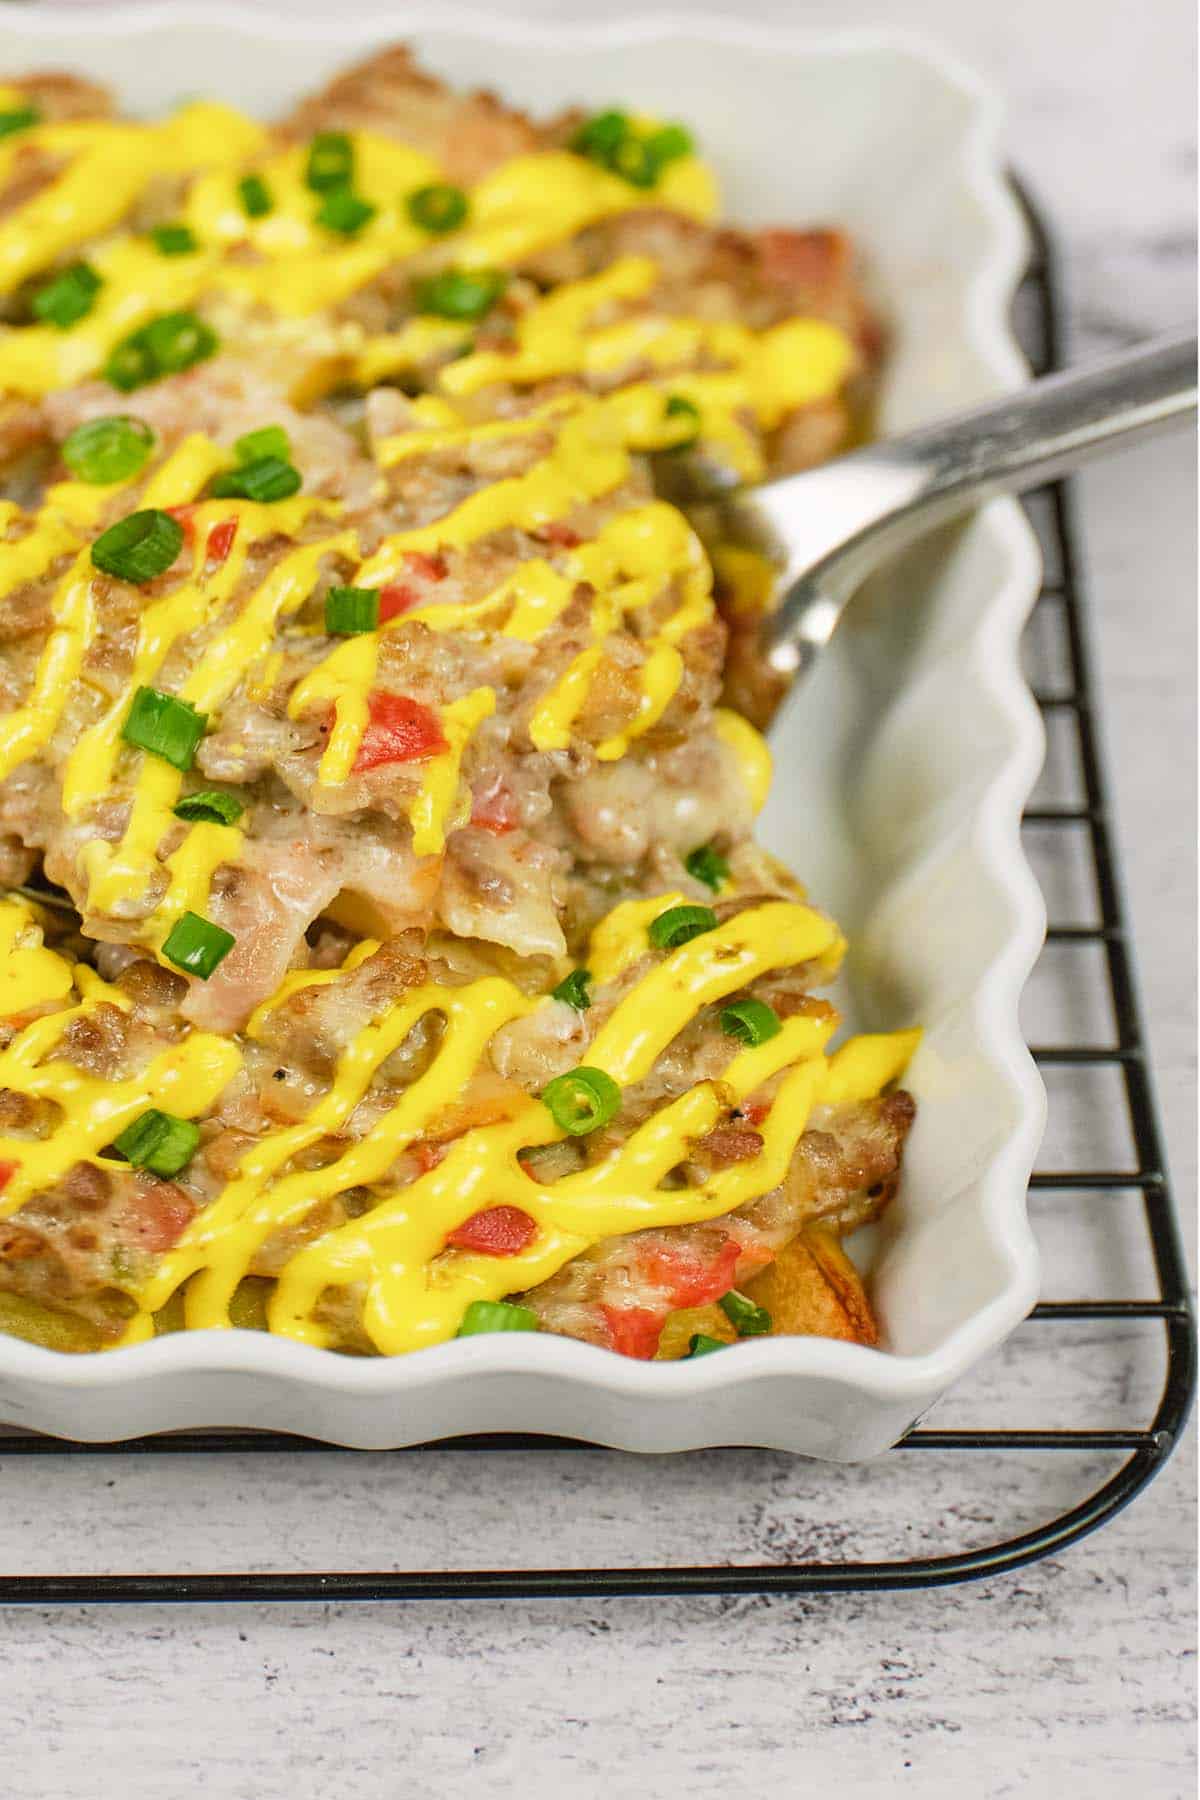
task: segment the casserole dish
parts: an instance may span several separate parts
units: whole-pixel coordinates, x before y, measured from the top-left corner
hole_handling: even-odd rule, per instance
[[[929,1032],[911,1079],[921,1107],[902,1194],[871,1257],[887,1350],[809,1339],[743,1346],[735,1377],[724,1358],[702,1369],[624,1368],[587,1346],[546,1339],[451,1343],[402,1362],[362,1365],[249,1334],[194,1333],[72,1363],[17,1344],[3,1346],[0,1409],[19,1422],[96,1438],[192,1423],[261,1424],[359,1444],[393,1444],[487,1428],[563,1431],[647,1450],[746,1440],[846,1458],[879,1450],[1030,1303],[1035,1272],[1022,1195],[1040,1124],[1038,1085],[1016,1035],[1016,998],[1040,937],[1040,904],[1020,857],[1016,818],[1040,757],[1037,718],[1015,672],[1015,637],[1036,588],[1036,557],[1019,515],[1001,507],[903,571],[903,607],[868,597],[802,704],[786,708],[775,731],[781,778],[767,823],[767,841],[803,869],[814,893],[848,922],[856,948],[841,1008],[872,1026],[921,1018]],[[512,31],[501,45],[467,20],[426,30],[419,19],[404,22],[435,69],[460,82],[486,77],[524,104],[549,110],[568,97],[652,107],[655,81],[692,120],[728,181],[730,210],[748,219],[836,217],[866,247],[897,345],[882,405],[884,429],[978,396],[1019,372],[1001,318],[1020,261],[1020,229],[988,155],[991,112],[966,83],[911,52],[868,41],[790,46],[776,108],[736,108],[737,131],[709,88],[712,51],[680,26],[646,27],[629,37]],[[228,21],[244,47],[232,89],[212,52],[216,16],[171,12],[96,21],[85,64],[136,109],[172,96],[174,66],[252,110],[267,111],[324,74],[335,46],[319,32]],[[724,47],[748,98],[782,79],[766,38]],[[878,180],[902,175],[883,126],[902,113],[924,121],[902,173],[911,208]],[[23,66],[80,61],[56,51],[57,21],[12,36]],[[813,143],[801,176],[778,182],[795,104]],[[364,23],[336,36],[338,59],[379,37]],[[578,96],[570,78],[580,43],[589,43],[589,92]],[[943,247],[952,243],[958,270],[947,274]],[[637,41],[636,71],[619,46]]]

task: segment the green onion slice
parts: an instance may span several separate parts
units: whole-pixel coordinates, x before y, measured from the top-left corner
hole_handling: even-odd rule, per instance
[[[300,489],[302,477],[293,465],[277,456],[269,455],[244,463],[236,469],[220,472],[209,483],[209,495],[218,498],[241,498],[260,503],[272,503],[288,498]]]
[[[729,863],[710,845],[703,845],[690,852],[685,861],[685,867],[691,876],[717,892],[730,875]]]
[[[591,972],[585,968],[577,968],[565,977],[552,991],[552,997],[567,1004],[581,1012],[587,1010],[592,1004],[591,996],[589,991],[592,978]]]
[[[132,1165],[165,1178],[179,1174],[191,1160],[199,1144],[200,1131],[194,1123],[157,1109],[149,1109],[114,1139],[113,1147]]]
[[[411,220],[421,228],[435,235],[441,235],[456,229],[465,221],[468,211],[468,198],[462,189],[447,183],[436,183],[417,189],[407,197],[406,206]]]
[[[699,438],[702,428],[702,419],[700,410],[693,401],[682,395],[672,395],[667,398],[664,410],[666,418],[680,420],[685,434],[676,439],[670,448],[674,450],[690,448]]]
[[[251,463],[265,456],[272,456],[284,461],[290,461],[291,455],[290,441],[283,427],[276,425],[269,425],[244,434],[235,441],[233,448],[239,464]]]
[[[105,379],[121,392],[129,392],[156,379],[161,372],[156,366],[143,332],[139,331],[132,334],[117,344],[110,353],[103,371]]]
[[[86,261],[78,261],[62,271],[57,277],[34,294],[31,304],[32,311],[37,318],[62,330],[67,329],[91,312],[102,283],[101,278]]]
[[[207,323],[192,311],[180,311],[163,315],[150,322],[143,330],[147,347],[158,370],[164,373],[180,372],[211,356],[218,347],[217,335]]]
[[[174,816],[187,822],[212,823],[228,826],[234,824],[244,813],[244,805],[237,797],[222,791],[204,789],[185,797],[173,807]]]
[[[180,223],[172,223],[155,227],[151,234],[155,246],[162,255],[170,257],[194,253],[198,250],[199,246],[194,234],[187,225]]]
[[[154,434],[143,421],[126,415],[112,415],[89,420],[76,427],[63,443],[61,453],[66,466],[79,479],[93,485],[108,485],[125,479],[137,473],[147,461],[154,443]]]
[[[542,1092],[540,1098],[549,1109],[557,1124],[572,1137],[586,1135],[608,1123],[620,1111],[621,1091],[617,1083],[604,1071],[595,1068],[581,1067],[553,1079]]]
[[[181,311],[160,316],[118,343],[111,352],[104,370],[104,377],[121,391],[127,392],[167,374],[180,372],[213,355],[218,347],[218,339],[211,327],[193,312]]]
[[[174,563],[183,545],[184,535],[182,527],[169,513],[154,508],[139,510],[117,521],[97,538],[91,549],[91,562],[102,572],[136,584],[145,584],[163,574]]]
[[[162,758],[184,773],[192,767],[195,752],[207,724],[207,715],[199,712],[187,702],[148,686],[141,686],[137,690],[121,730],[121,735],[125,741]]]
[[[768,1310],[759,1306],[734,1288],[721,1298],[718,1304],[740,1336],[764,1335],[771,1332],[773,1320]]]
[[[176,922],[162,945],[162,954],[179,968],[204,980],[209,978],[234,945],[235,939],[231,933],[188,910]]]
[[[30,105],[0,111],[0,139],[30,128],[38,124],[42,116],[39,109]]]
[[[317,224],[345,236],[355,235],[376,215],[377,207],[359,196],[348,186],[337,186],[327,191],[315,216]]]
[[[465,1310],[457,1335],[461,1337],[499,1331],[537,1331],[539,1318],[532,1310],[508,1302],[474,1301]]]
[[[678,948],[698,936],[716,929],[718,922],[717,915],[709,908],[699,905],[685,904],[670,908],[652,921],[648,931],[649,940],[656,948],[668,950]]]
[[[238,184],[238,191],[241,207],[247,217],[256,218],[267,216],[273,211],[273,203],[269,190],[260,176],[251,174],[242,178]]]
[[[723,1009],[720,1015],[720,1023],[724,1033],[751,1047],[762,1044],[777,1035],[781,1029],[781,1022],[773,1008],[758,999],[748,998],[733,1003]]]
[[[350,137],[343,132],[327,131],[316,134],[310,142],[305,175],[306,185],[313,191],[322,192],[348,185],[353,175],[354,153]]]
[[[507,283],[507,274],[498,270],[481,269],[472,271],[448,269],[416,283],[415,296],[419,312],[455,320],[473,320],[482,317],[499,298]]]
[[[595,115],[582,124],[571,140],[570,147],[577,153],[596,161],[607,162],[619,144],[630,134],[630,123],[627,115],[622,111],[611,109]]]
[[[690,133],[681,124],[673,123],[651,132],[645,140],[646,149],[660,168],[672,161],[692,155],[694,151],[694,142]]]
[[[702,1333],[696,1333],[690,1339],[686,1360],[730,1347],[723,1341]]]
[[[646,141],[630,133],[617,143],[606,160],[610,168],[633,186],[647,190],[655,185],[660,171],[658,162],[652,154]]]
[[[355,635],[377,630],[379,622],[379,591],[375,589],[346,586],[334,586],[329,589],[325,603],[325,630],[331,635]]]

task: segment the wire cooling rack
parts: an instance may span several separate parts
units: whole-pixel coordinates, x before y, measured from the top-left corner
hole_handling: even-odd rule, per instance
[[[1099,955],[1101,1002],[1111,1007],[1116,1040],[1101,1047],[1078,1041],[1035,1049],[1038,1064],[1079,1079],[1100,1068],[1117,1075],[1128,1115],[1130,1167],[1082,1167],[1034,1173],[1029,1188],[1054,1203],[1078,1192],[1139,1212],[1154,1273],[1154,1291],[1144,1298],[1072,1298],[1041,1303],[1029,1321],[1046,1330],[1041,1369],[1057,1368],[1055,1325],[1080,1320],[1122,1331],[1133,1322],[1161,1322],[1165,1364],[1161,1394],[1151,1416],[1119,1428],[1008,1429],[981,1424],[960,1430],[913,1429],[891,1454],[931,1451],[994,1459],[1050,1451],[1082,1460],[1123,1458],[1116,1472],[1068,1510],[1057,1510],[1036,1528],[958,1553],[920,1559],[812,1561],[746,1565],[394,1572],[19,1575],[0,1578],[0,1603],[37,1603],[601,1597],[628,1595],[781,1594],[928,1587],[999,1574],[1058,1551],[1109,1521],[1161,1471],[1186,1421],[1195,1385],[1195,1335],[1185,1266],[1148,1070],[1100,749],[1071,497],[1061,482],[1030,498],[1046,558],[1046,580],[1035,616],[1053,614],[1064,666],[1060,682],[1035,696],[1056,738],[1065,727],[1079,773],[1080,803],[1032,806],[1024,815],[1027,828],[1061,845],[1067,833],[1084,843],[1096,908],[1092,922],[1056,921],[1048,931],[1048,956],[1064,951],[1086,962]],[[72,1443],[0,1429],[0,1456],[155,1456],[228,1452],[344,1454],[306,1440],[266,1433],[198,1431],[134,1440],[119,1446]],[[1018,328],[1036,373],[1061,367],[1060,288],[1047,232],[1026,198],[1033,254],[1017,304]],[[457,1440],[454,1449],[532,1451],[583,1447],[541,1437],[498,1436]],[[1074,983],[1090,979],[1081,966]]]

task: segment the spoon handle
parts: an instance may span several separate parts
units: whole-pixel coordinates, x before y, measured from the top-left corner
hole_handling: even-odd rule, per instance
[[[911,433],[893,446],[905,459],[920,464],[926,473],[925,494],[974,501],[996,492],[1019,492],[1054,478],[1118,444],[1144,437],[1197,409],[1197,340],[1193,337],[1155,341],[1126,354],[1087,367],[1046,377],[998,402]]]
[[[994,494],[1020,492],[1054,478],[1117,445],[1135,441],[1195,414],[1197,399],[1197,343],[1194,337],[1158,340],[1114,359],[1041,379],[996,402],[863,449],[826,467],[841,472],[841,491],[850,500],[842,512],[842,536],[803,570],[792,563],[783,605],[765,624],[765,650],[773,667],[793,675],[803,669],[830,634],[849,596],[876,565],[932,528]],[[778,538],[786,541],[787,479],[746,495],[749,504],[770,518]]]

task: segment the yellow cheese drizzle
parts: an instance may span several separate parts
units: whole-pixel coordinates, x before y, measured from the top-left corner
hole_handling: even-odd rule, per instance
[[[53,1102],[62,1109],[61,1123],[44,1139],[0,1135],[0,1162],[15,1167],[0,1196],[0,1217],[10,1216],[32,1196],[59,1181],[77,1161],[96,1162],[97,1153],[153,1105],[190,1119],[209,1111],[242,1063],[236,1043],[206,1033],[192,1032],[154,1057],[140,1074],[113,1082],[91,1075],[53,1053],[72,1021],[90,1016],[103,1003],[127,1011],[129,1000],[82,964],[72,969],[62,957],[41,947],[40,931],[28,906],[12,900],[0,902],[0,950],[8,949],[11,964],[0,983],[0,1005],[7,1011],[14,999],[21,1013],[40,1003],[65,999],[74,983],[80,996],[77,1003],[27,1023],[0,1055],[0,1088]]]
[[[265,128],[224,106],[196,103],[159,123],[95,120],[44,123],[0,142],[0,192],[23,155],[43,155],[58,166],[47,183],[0,222],[0,292],[8,292],[69,254],[83,251],[104,283],[89,314],[66,331],[41,323],[0,330],[0,388],[33,397],[84,380],[98,371],[116,342],[150,318],[213,297],[223,327],[250,340],[257,336],[246,309],[297,322],[337,305],[396,261],[424,248],[432,240],[409,217],[405,200],[415,189],[443,178],[437,163],[419,151],[368,131],[354,132],[356,190],[377,209],[368,224],[349,241],[315,222],[318,202],[305,180],[307,145],[275,146]],[[472,189],[466,225],[443,242],[448,257],[465,267],[507,266],[606,217],[646,204],[647,194],[586,159],[555,149],[511,159]],[[465,341],[463,326],[421,319],[405,334],[372,341],[353,323],[313,341],[295,340],[302,358],[325,363],[329,382],[353,374],[368,382]],[[195,253],[168,258],[120,224],[162,174],[193,177],[180,213],[198,240]],[[652,203],[706,219],[716,211],[716,193],[708,170],[688,157],[663,170]],[[239,203],[238,181],[250,168],[264,180],[274,202],[267,216],[249,219]]]
[[[378,1350],[390,1355],[452,1336],[468,1303],[536,1286],[589,1245],[632,1230],[722,1217],[781,1182],[813,1106],[864,1099],[900,1076],[919,1039],[915,1031],[852,1039],[829,1059],[822,1053],[835,1021],[798,1015],[762,1046],[735,1052],[717,1081],[704,1081],[653,1113],[616,1151],[594,1165],[547,1183],[530,1176],[517,1160],[522,1150],[559,1141],[563,1135],[547,1107],[514,1091],[507,1118],[468,1130],[435,1168],[399,1189],[388,1188],[388,1173],[405,1148],[435,1127],[468,1084],[496,1031],[542,1005],[502,978],[489,977],[458,988],[430,985],[413,990],[364,1027],[342,1052],[327,1092],[301,1122],[269,1133],[247,1150],[225,1190],[197,1216],[141,1289],[125,1343],[151,1336],[154,1314],[184,1284],[188,1327],[228,1327],[230,1299],[266,1239],[353,1188],[374,1188],[375,1208],[299,1249],[285,1266],[268,1311],[272,1331],[321,1345],[335,1340],[313,1316],[327,1287],[364,1285],[363,1325]],[[195,1031],[156,1056],[138,1077],[106,1082],[53,1055],[69,1023],[104,1002],[128,1009],[125,995],[43,947],[33,911],[21,901],[0,902],[0,946],[8,949],[0,998],[22,1011],[67,1000],[73,976],[79,1001],[26,1025],[0,1057],[0,1085],[59,1104],[64,1120],[44,1140],[0,1136],[0,1160],[17,1165],[0,1200],[5,1217],[80,1161],[90,1161],[151,1104],[194,1118],[209,1111],[242,1063],[236,1044]],[[835,964],[843,944],[833,922],[803,905],[774,901],[755,906],[666,956],[649,951],[646,927],[677,895],[619,905],[597,928],[587,960],[606,983],[650,959],[594,1038],[585,1059],[625,1087],[642,1080],[694,1014],[774,967]],[[442,1037],[426,1069],[363,1136],[319,1169],[290,1167],[298,1156],[345,1133],[380,1069],[422,1020],[441,1019]],[[716,1173],[698,1188],[661,1185],[727,1109],[782,1072],[755,1157]],[[445,1251],[447,1235],[475,1210],[501,1204],[517,1205],[538,1224],[535,1241],[515,1257]],[[261,1038],[272,1011],[301,989],[330,983],[373,952],[359,944],[341,971],[294,972],[252,1018],[247,1036]]]
[[[535,531],[618,489],[632,474],[631,452],[671,448],[691,427],[665,408],[669,393],[679,393],[699,409],[707,439],[727,446],[739,471],[751,479],[763,473],[760,454],[741,420],[748,415],[768,430],[795,406],[837,390],[850,370],[853,353],[843,333],[819,320],[794,320],[758,335],[738,325],[655,317],[589,330],[592,316],[615,302],[642,297],[658,277],[648,258],[622,258],[601,275],[565,285],[530,308],[519,321],[513,352],[470,355],[441,369],[438,385],[458,399],[498,379],[518,385],[569,374],[594,376],[647,363],[662,367],[706,357],[728,366],[655,383],[640,382],[600,397],[576,393],[556,397],[521,418],[471,423],[434,395],[414,403],[418,429],[382,441],[377,458],[386,470],[414,457],[495,441],[549,434],[551,450],[525,473],[487,485],[433,524],[389,538],[354,578],[362,586],[381,586],[401,573],[407,552],[466,547],[510,527]],[[578,582],[595,588],[590,641],[539,703],[529,724],[537,750],[565,749],[603,659],[603,642],[629,612],[652,602],[673,579],[681,585],[682,602],[646,641],[638,710],[627,726],[595,747],[600,760],[614,760],[663,716],[684,676],[679,640],[712,617],[711,574],[699,541],[675,509],[658,503],[609,522],[594,539],[562,559],[562,572],[539,558],[479,601],[418,607],[387,628],[399,631],[416,622],[439,631],[480,625],[502,605],[516,601],[503,631],[532,642],[561,614]],[[332,701],[337,720],[319,770],[322,783],[338,786],[352,769],[367,719],[367,693],[375,673],[377,638],[369,635],[339,647],[291,695],[292,716]],[[761,806],[765,752],[752,751],[746,725],[733,748]]]

